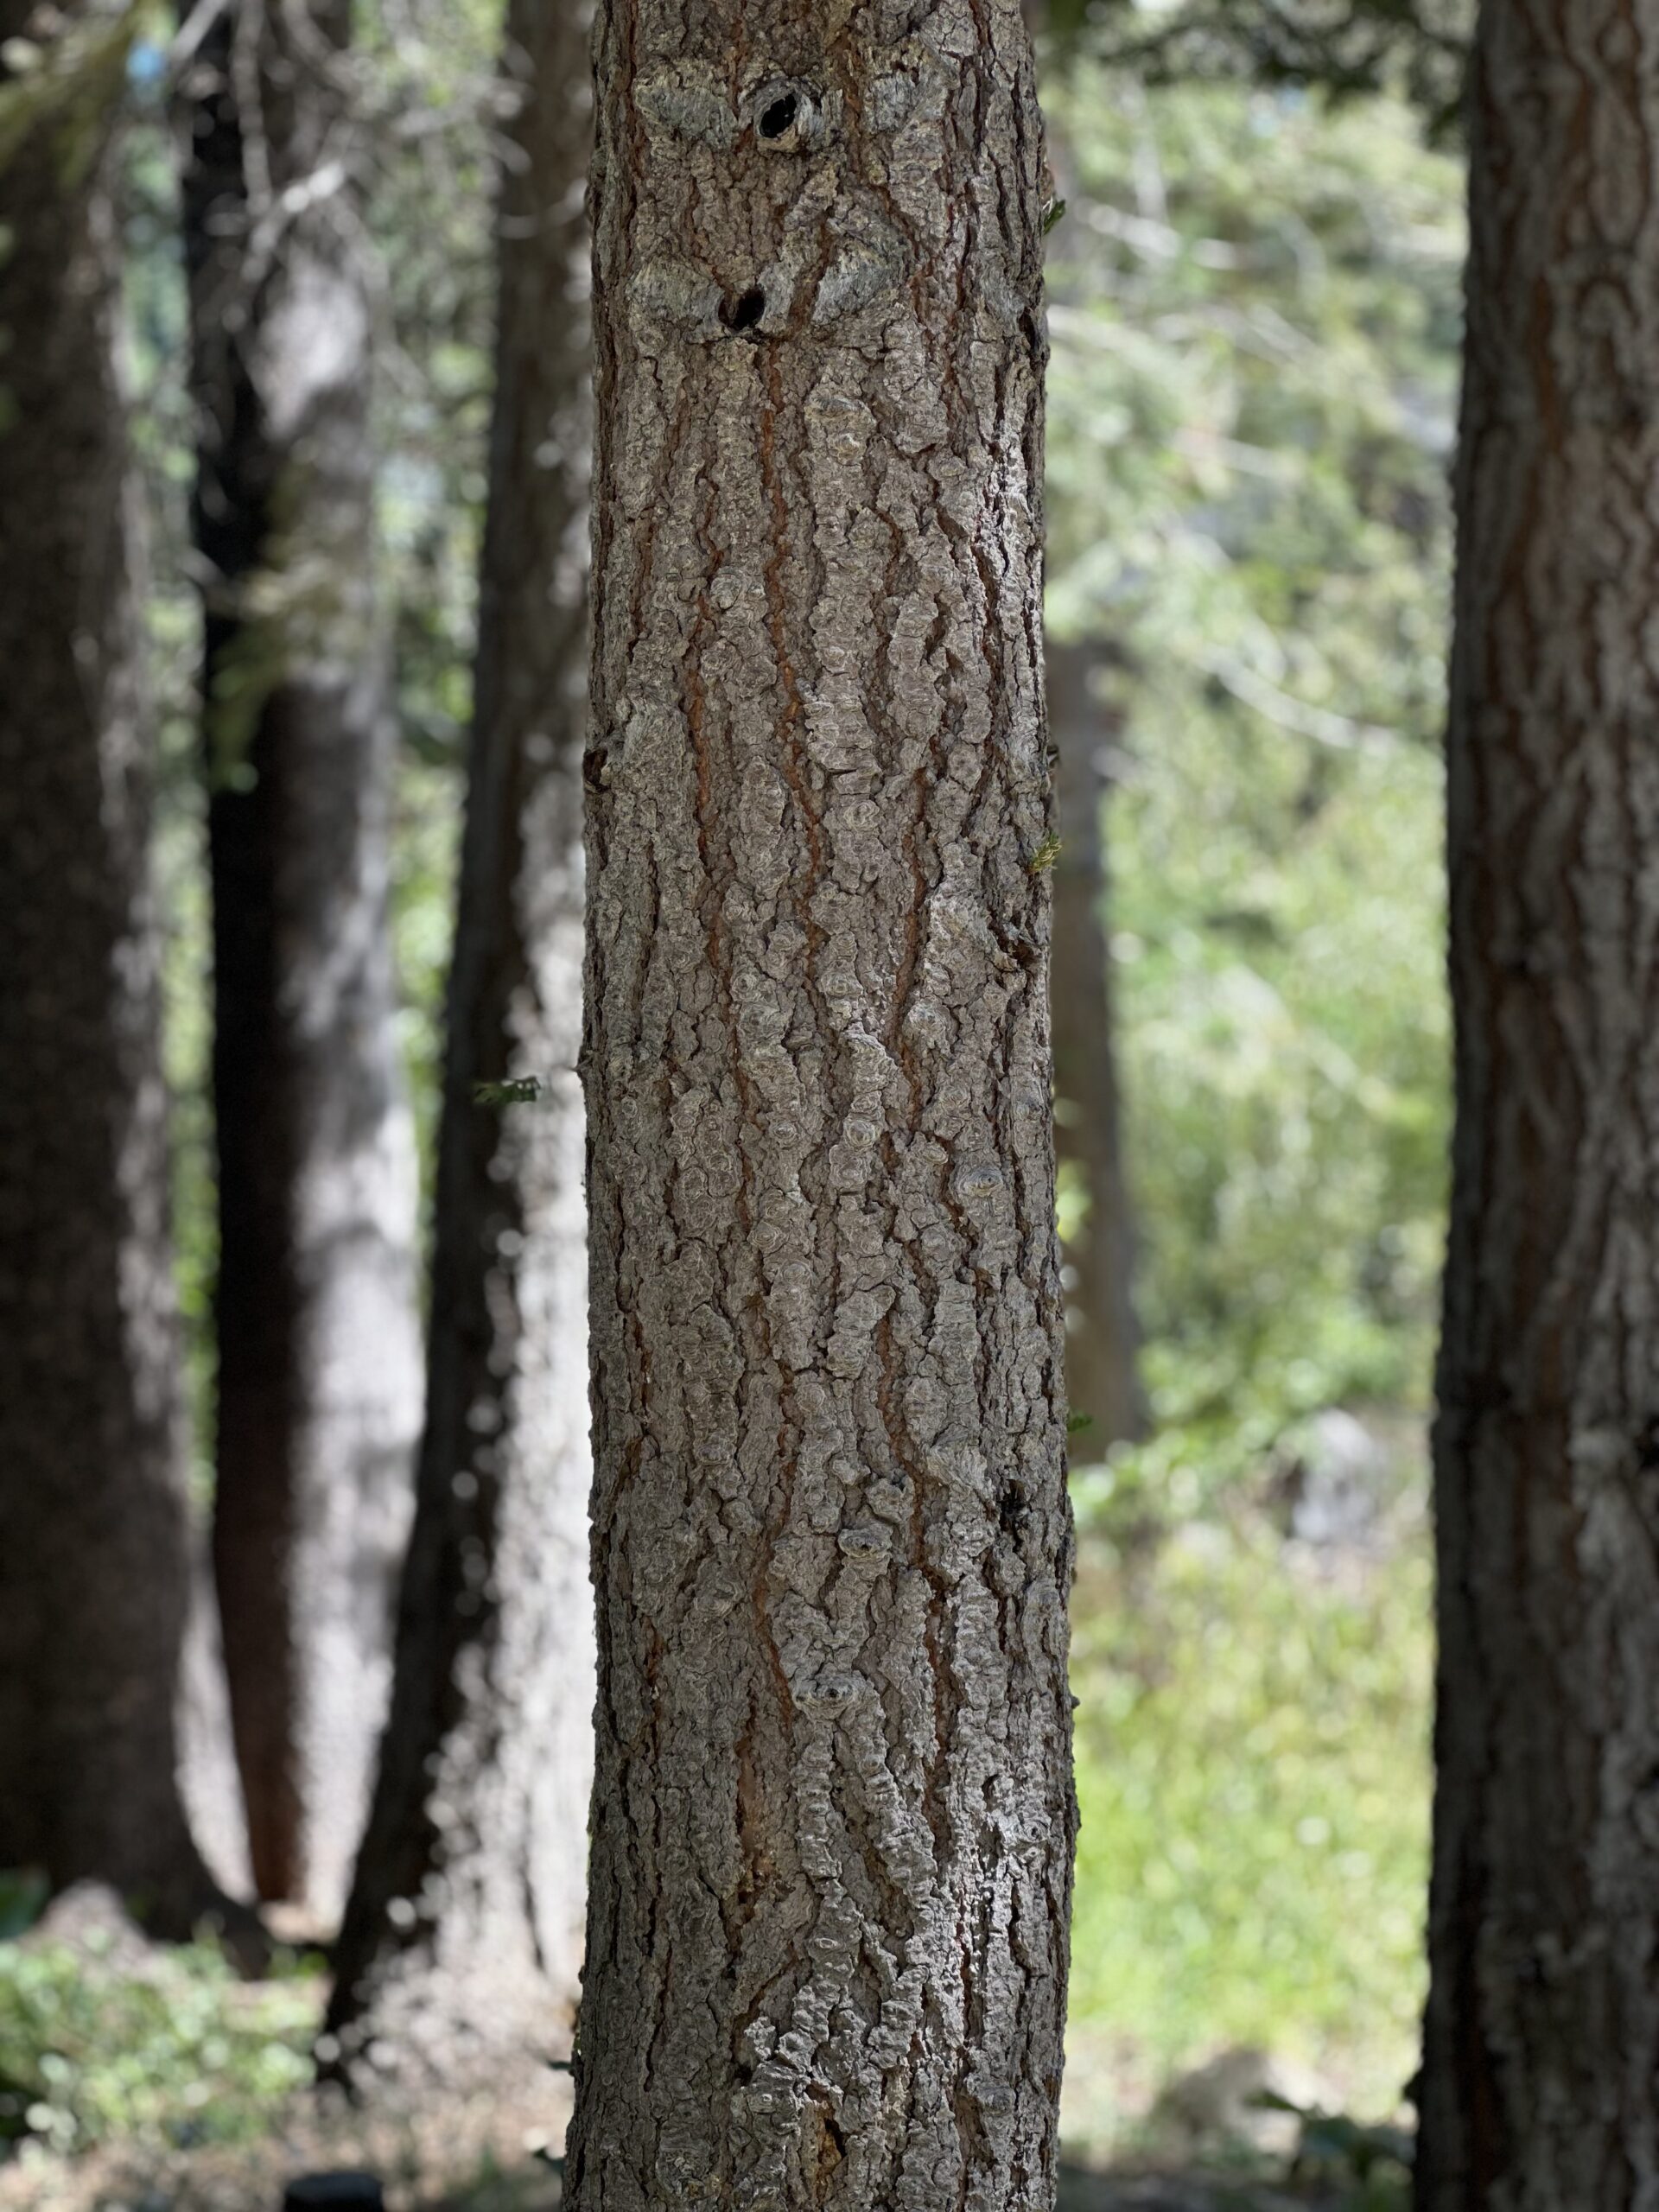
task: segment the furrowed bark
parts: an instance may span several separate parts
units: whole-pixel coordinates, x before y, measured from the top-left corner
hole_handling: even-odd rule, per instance
[[[1065,1609],[1071,1561],[1050,1104],[1046,766],[1040,667],[1041,133],[1018,0],[945,0],[925,14],[895,4],[608,0],[597,44],[595,652],[589,782],[587,1080],[600,1695],[588,1935],[567,2183],[581,2212],[715,2197],[742,2206],[980,2207],[1046,2203],[1052,2196],[1072,1830]]]
[[[1431,1963],[1417,2201],[1425,2212],[1621,2212],[1659,2202],[1659,1329],[1655,1281],[1659,1179],[1659,652],[1652,609],[1659,546],[1659,5],[1541,0],[1482,9],[1471,93],[1471,235],[1450,749],[1452,975],[1457,1026],[1457,1141],[1435,1457],[1440,1647]]]
[[[1132,1298],[1134,1222],[1123,1171],[1110,954],[1102,911],[1106,872],[1100,819],[1106,786],[1099,757],[1108,734],[1107,716],[1090,688],[1090,672],[1100,656],[1084,645],[1049,644],[1046,657],[1059,849],[1054,863],[1053,1028],[1060,1158],[1076,1166],[1087,1194],[1088,1212],[1067,1245],[1067,1395],[1073,1414],[1089,1417],[1080,1453],[1091,1459],[1116,1442],[1144,1435],[1147,1415],[1138,1372],[1139,1333]]]
[[[213,918],[216,1109],[220,1234],[215,1573],[254,1876],[264,1897],[302,1899],[325,1923],[340,1910],[386,1704],[394,1582],[407,1533],[421,1387],[415,1280],[416,1185],[412,1134],[396,1051],[387,918],[388,820],[395,740],[375,582],[370,420],[371,316],[353,176],[345,0],[233,1],[207,33],[187,86],[190,138],[183,187],[200,448],[194,530],[206,574],[205,693]]]
[[[0,1866],[40,1866],[59,1887],[86,1878],[110,1882],[163,1932],[181,1934],[213,1897],[181,1809],[175,1717],[188,1599],[182,1401],[168,1225],[166,1116],[160,1050],[159,943],[149,861],[155,751],[143,679],[141,542],[118,359],[119,238],[110,194],[124,50],[107,10],[72,5],[51,22],[28,0],[0,0],[0,42],[35,35],[46,48],[35,92],[60,68],[86,70],[82,91],[0,156]]]
[[[578,1081],[582,950],[582,758],[587,719],[586,584],[591,440],[585,178],[592,133],[589,8],[562,0],[512,0],[506,60],[524,96],[509,135],[500,194],[497,374],[473,736],[441,1142],[427,1413],[415,1526],[403,1588],[393,1701],[374,1805],[341,1939],[329,2028],[341,2048],[331,2068],[362,2087],[422,2072],[445,2082],[569,2049],[580,1965],[592,1763],[593,1626],[588,1568],[588,1443],[582,1116]],[[539,1084],[534,1103],[480,1103],[477,1085]]]

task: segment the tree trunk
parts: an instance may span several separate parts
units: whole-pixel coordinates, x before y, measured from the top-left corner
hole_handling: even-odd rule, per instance
[[[403,1589],[393,1704],[372,1819],[342,1937],[330,2029],[341,2046],[337,2069],[360,2083],[385,2065],[452,2082],[510,2057],[568,2050],[579,1973],[592,1760],[593,1632],[588,1560],[587,1274],[579,1083],[582,934],[582,760],[586,718],[586,584],[590,444],[585,178],[592,129],[588,9],[563,0],[512,0],[507,34],[508,67],[525,81],[501,182],[496,402],[481,593],[477,686],[441,1141],[427,1414],[415,1529]],[[541,1085],[536,1103],[480,1103],[478,1085]]]
[[[580,2212],[683,2201],[842,2208],[1044,2206],[1053,2190],[1072,1832],[1065,1611],[1071,1559],[1050,1102],[1046,762],[1040,672],[1041,131],[1019,0],[944,0],[928,10],[854,1],[608,0],[598,43],[595,343],[598,420],[586,1040],[600,1695],[588,1932],[568,2182]]]
[[[1550,6],[1483,8],[1471,92],[1471,237],[1450,751],[1452,976],[1457,1023],[1457,1138],[1435,1459],[1440,1560],[1437,1796],[1419,2202],[1425,2212],[1620,2212],[1659,2202],[1659,1333],[1655,1322],[1656,1224],[1659,1223],[1659,653],[1653,632],[1659,423],[1659,3],[1557,0]]]
[[[0,159],[0,1867],[38,1864],[58,1886],[91,1877],[112,1883],[168,1932],[182,1932],[211,1893],[181,1810],[175,1719],[188,1602],[182,1403],[168,1230],[165,1101],[160,1060],[159,942],[150,887],[149,823],[155,760],[142,676],[140,542],[118,359],[119,242],[111,200],[111,128],[125,54],[107,10],[82,4],[67,9],[35,91],[60,67],[85,69],[86,90]],[[0,0],[0,42],[38,32],[33,0]]]
[[[213,1548],[255,1880],[265,1898],[302,1898],[325,1921],[340,1910],[387,1698],[392,1594],[408,1523],[421,1389],[415,1281],[416,1180],[411,1128],[396,1051],[387,915],[388,822],[395,741],[375,585],[370,418],[371,315],[351,174],[346,0],[301,0],[278,9],[234,0],[207,34],[188,89],[193,138],[183,186],[200,445],[194,530],[207,577],[205,661],[216,1023],[213,1071],[219,1166],[218,1477]]]
[[[1100,655],[1084,645],[1050,643],[1046,653],[1050,728],[1052,735],[1059,851],[1054,865],[1053,1028],[1060,1157],[1076,1166],[1087,1196],[1087,1213],[1065,1249],[1068,1270],[1066,1365],[1069,1404],[1090,1421],[1081,1456],[1094,1459],[1114,1442],[1143,1435],[1146,1418],[1137,1366],[1138,1332],[1131,1294],[1135,1228],[1122,1168],[1110,957],[1102,910],[1106,879],[1100,820],[1106,785],[1100,761],[1108,719],[1089,682]]]

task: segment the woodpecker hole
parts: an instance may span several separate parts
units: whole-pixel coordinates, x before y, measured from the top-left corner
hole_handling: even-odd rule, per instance
[[[784,136],[795,123],[799,110],[796,94],[788,92],[769,103],[760,117],[758,129],[762,139],[774,140]]]
[[[752,288],[734,297],[723,301],[718,311],[720,321],[728,330],[737,333],[752,329],[759,324],[765,312],[766,300],[763,290]]]

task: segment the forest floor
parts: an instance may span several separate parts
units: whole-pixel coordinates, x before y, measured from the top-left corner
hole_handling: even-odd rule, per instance
[[[515,2079],[493,2075],[477,2094],[454,2088],[360,2107],[308,2086],[309,2055],[327,1984],[315,1965],[297,1961],[268,1983],[242,1983],[214,1946],[170,1948],[148,1944],[109,1894],[88,1889],[60,1897],[22,1938],[0,1943],[0,2212],[279,2212],[286,2183],[306,2173],[366,2170],[382,2179],[388,2212],[556,2212],[572,2087],[569,2071],[527,2063]],[[1368,2194],[1356,2185],[1353,2151],[1409,2151],[1391,2132],[1316,2116],[1330,2087],[1302,2083],[1260,2050],[1235,2045],[1162,2085],[1124,2076],[1103,2088],[1096,2051],[1068,2120],[1071,2161],[1064,2166],[1058,2212],[1395,2212],[1404,2171],[1386,2154]],[[1338,2157],[1322,2185],[1279,2178],[1317,2149]],[[1107,2113],[1141,2117],[1093,2142],[1086,2132]]]
[[[299,2172],[318,2171],[314,2158],[295,2158],[292,2138],[226,2151],[183,2152],[152,2158],[106,2152],[76,2159],[32,2162],[0,2171],[0,2205],[7,2212],[279,2212],[284,2185]],[[484,2149],[469,2169],[457,2173],[455,2116],[445,2113],[432,2123],[446,2139],[429,2158],[409,2162],[410,2136],[403,2133],[396,2147],[402,2166],[354,2156],[353,2166],[367,2164],[386,2180],[388,2212],[556,2212],[561,2202],[560,2166],[543,2157]],[[1194,2172],[1112,2172],[1068,2165],[1062,2167],[1058,2212],[1340,2212],[1383,2198],[1361,2199],[1345,2186],[1300,2188]]]
[[[286,2121],[258,2141],[228,2146],[165,2151],[115,2146],[74,2158],[26,2157],[0,2169],[0,2212],[279,2212],[285,2184],[302,2173],[346,2169],[375,2171],[385,2183],[388,2212],[557,2212],[563,2193],[558,2158],[566,2113],[543,2094],[538,2100],[479,2105],[452,2100],[395,2119],[319,2110],[314,2099],[296,2099]],[[1072,2163],[1062,2168],[1058,2212],[1342,2212],[1392,2202],[1386,2196],[1357,2196],[1351,2183],[1303,2186],[1204,2171],[1098,2171]],[[558,2088],[568,2107],[568,2084]]]

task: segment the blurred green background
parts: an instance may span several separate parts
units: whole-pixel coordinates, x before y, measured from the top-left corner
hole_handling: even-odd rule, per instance
[[[1072,2148],[1102,2152],[1141,2140],[1160,2089],[1230,2047],[1259,2046],[1313,2101],[1382,2116],[1414,2069],[1427,1847],[1430,1649],[1425,1454],[1448,1123],[1439,747],[1447,620],[1448,500],[1463,241],[1460,169],[1402,101],[1214,86],[1147,89],[1084,46],[1047,73],[1053,168],[1066,211],[1051,235],[1050,626],[1057,639],[1094,642],[1107,663],[1109,906],[1151,1440],[1091,1465],[1086,1433],[1076,1443],[1079,1553],[1075,1664],[1082,1811],[1065,2126]],[[397,594],[403,733],[397,903],[405,1043],[429,1159],[482,493],[490,270],[486,181],[497,11],[473,0],[442,10],[372,9],[385,334],[383,526]],[[321,1982],[300,1970],[251,2003],[211,1952],[181,1954],[162,1991],[109,1955],[0,1939],[0,2091],[51,2113],[34,2131],[64,2149],[129,2132],[248,2128],[302,2075]],[[168,765],[163,838],[181,1273],[200,1404],[208,1403],[205,937],[185,506],[190,473],[181,280],[163,118],[138,83],[129,217],[138,419],[156,517],[152,621]]]

